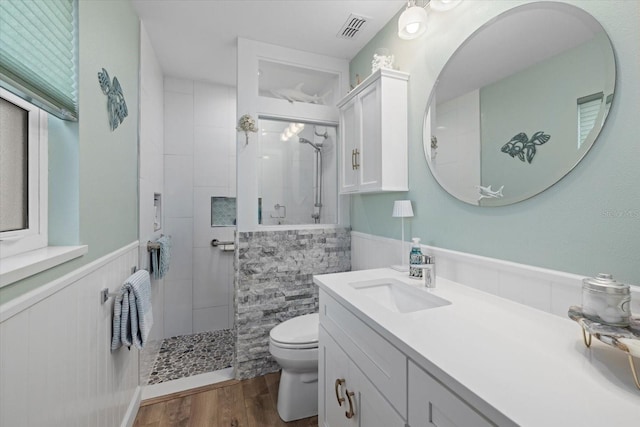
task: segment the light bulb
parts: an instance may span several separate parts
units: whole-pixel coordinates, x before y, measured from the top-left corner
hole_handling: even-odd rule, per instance
[[[410,34],[413,34],[417,32],[420,26],[420,24],[418,23],[411,23],[405,27],[406,32]]]

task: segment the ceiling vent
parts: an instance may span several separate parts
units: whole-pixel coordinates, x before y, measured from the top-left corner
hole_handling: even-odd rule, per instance
[[[355,39],[365,27],[367,23],[367,18],[351,14],[337,35],[338,38],[347,39]]]

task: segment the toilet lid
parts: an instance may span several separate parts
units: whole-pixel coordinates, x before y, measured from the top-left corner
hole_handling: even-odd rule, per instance
[[[319,313],[313,313],[296,317],[288,320],[272,328],[270,332],[270,338],[274,341],[285,344],[306,344],[318,342],[319,320]]]

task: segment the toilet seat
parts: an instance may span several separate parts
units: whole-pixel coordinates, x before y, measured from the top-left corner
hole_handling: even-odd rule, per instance
[[[283,322],[270,330],[270,336],[271,343],[277,347],[291,349],[299,349],[318,348],[319,313],[305,315],[296,317]]]

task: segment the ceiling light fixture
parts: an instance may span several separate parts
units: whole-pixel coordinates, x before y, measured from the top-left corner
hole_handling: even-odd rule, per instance
[[[429,4],[429,5],[432,10],[439,11],[446,11],[450,10],[454,8],[460,4],[462,0],[431,0]]]
[[[414,0],[412,0],[407,3],[407,7],[400,16],[398,22],[398,35],[401,39],[408,40],[414,39],[420,36],[426,32],[427,19],[428,19],[427,13],[425,9],[416,5]]]
[[[462,2],[462,0],[431,0],[423,6],[417,6],[415,0],[408,0],[406,8],[400,16],[398,20],[398,36],[402,39],[407,40],[411,40],[419,37],[426,32],[427,27],[428,15],[425,9],[427,5],[434,11],[446,11],[452,9]]]

